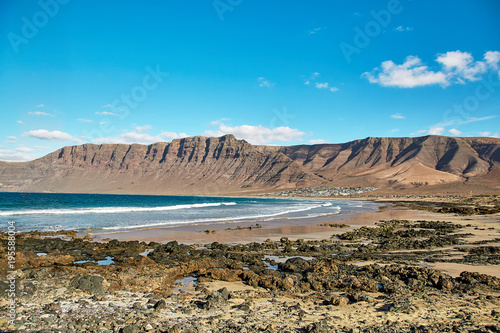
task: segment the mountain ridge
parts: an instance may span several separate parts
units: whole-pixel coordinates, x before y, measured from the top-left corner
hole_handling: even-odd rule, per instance
[[[147,145],[133,144],[86,144],[64,147],[33,161],[25,162],[0,162],[0,191],[105,193],[205,195],[245,194],[312,186],[367,186],[378,187],[389,192],[407,190],[416,192],[456,186],[459,191],[469,187],[500,191],[500,138],[471,138],[436,136],[389,138],[370,137],[339,144],[326,144],[283,146],[253,145],[230,134],[218,138],[198,136]]]

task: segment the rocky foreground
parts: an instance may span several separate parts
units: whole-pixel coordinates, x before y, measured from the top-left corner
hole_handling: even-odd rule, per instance
[[[498,268],[500,263],[500,224],[492,225],[489,231],[499,237],[480,241],[472,240],[474,230],[480,229],[472,217],[465,225],[443,221],[419,221],[397,220],[381,221],[374,227],[352,228],[343,224],[325,224],[325,228],[336,232],[332,238],[319,241],[290,240],[285,238],[275,242],[269,240],[263,243],[190,245],[185,244],[111,240],[96,242],[89,237],[78,237],[77,232],[25,233],[16,235],[16,318],[12,326],[7,315],[11,299],[7,292],[9,285],[3,277],[0,288],[1,326],[5,332],[419,332],[500,332],[500,282]],[[428,266],[438,267],[444,263],[491,266],[492,275],[464,271],[459,276],[453,277]],[[2,233],[0,250],[3,273],[7,270],[8,234]]]

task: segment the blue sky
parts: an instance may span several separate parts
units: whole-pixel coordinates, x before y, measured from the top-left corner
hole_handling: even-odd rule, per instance
[[[0,2],[0,160],[21,161],[34,159],[64,146],[85,143],[149,143],[194,135],[217,136],[231,133],[254,144],[279,144],[339,143],[371,136],[416,136],[435,134],[454,136],[498,136],[500,132],[500,3],[494,0],[474,1],[437,1],[414,0],[365,1],[314,0],[309,2],[245,0],[169,1],[119,1],[44,0],[27,2]]]

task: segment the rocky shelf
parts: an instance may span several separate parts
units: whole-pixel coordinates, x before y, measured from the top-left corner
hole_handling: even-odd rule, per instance
[[[282,332],[498,332],[500,328],[500,279],[495,276],[465,271],[454,277],[429,267],[433,264],[456,263],[498,267],[500,260],[499,239],[479,244],[468,241],[473,224],[465,226],[444,221],[425,221],[390,220],[379,222],[376,226],[351,229],[323,240],[291,240],[285,237],[278,241],[268,240],[264,243],[188,245],[174,241],[166,243],[112,240],[97,242],[72,232],[46,233],[34,232],[17,234],[16,279],[17,318],[13,327],[4,319],[0,324],[5,332]],[[5,319],[9,302],[4,281],[0,283],[0,311]],[[3,260],[7,254],[7,235],[2,232],[0,252]]]

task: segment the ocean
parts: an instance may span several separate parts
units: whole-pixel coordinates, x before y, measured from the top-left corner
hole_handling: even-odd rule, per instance
[[[183,225],[242,222],[271,221],[277,219],[299,219],[375,210],[378,206],[374,203],[358,201],[307,199],[258,198],[248,197],[211,197],[189,196],[133,195],[31,193],[0,193],[0,230],[6,231],[10,222],[14,221],[17,232],[37,230],[42,231],[69,230],[91,231],[96,233],[179,226]]]

